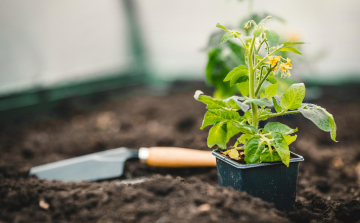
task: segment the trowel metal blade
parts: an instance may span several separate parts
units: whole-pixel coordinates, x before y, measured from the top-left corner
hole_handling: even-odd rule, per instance
[[[72,181],[76,182],[83,181],[94,181],[119,177],[123,174],[125,161],[131,158],[138,158],[138,152],[124,147],[114,149],[82,156],[64,160],[38,166],[31,168],[29,175],[36,175],[39,179],[55,180],[66,181],[64,182]]]

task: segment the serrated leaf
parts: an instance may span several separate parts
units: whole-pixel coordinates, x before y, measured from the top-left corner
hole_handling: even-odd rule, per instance
[[[221,43],[224,43],[230,39],[235,37],[234,33],[232,32],[228,32],[230,31],[226,32],[223,36],[221,40]]]
[[[286,42],[282,45],[287,46],[296,45],[305,44],[305,42]]]
[[[255,134],[256,130],[256,128],[252,126],[246,125],[240,125],[238,121],[234,120],[233,120],[226,122],[227,124],[227,137],[226,142],[228,142],[230,138],[237,134],[241,132],[241,133],[250,134]]]
[[[271,46],[276,46],[278,43],[280,37],[279,36],[275,31],[271,30],[265,30],[266,37],[268,40]]]
[[[247,144],[245,143],[253,137],[253,135],[251,134],[243,134],[238,138],[238,142],[242,144]]]
[[[258,137],[253,137],[246,143],[245,148],[245,161],[247,164],[256,163],[260,162],[260,156],[262,151],[264,150],[265,146],[260,144],[260,138]]]
[[[319,106],[311,104],[302,104],[301,108],[299,108],[299,110],[303,115],[306,118],[310,120],[317,126],[322,130],[326,132],[330,132],[332,140],[336,142],[336,125],[332,115],[329,113],[323,108]]]
[[[336,139],[336,131],[337,129],[335,121],[332,115],[333,114],[331,114],[325,109],[319,106],[317,106],[315,107],[323,111],[324,111],[329,120],[329,122],[331,138],[333,141],[337,142]]]
[[[224,101],[215,99],[209,96],[203,95],[203,92],[199,90],[198,89],[195,93],[194,98],[199,101],[204,103],[207,104],[207,109],[212,109],[227,108],[227,104]]]
[[[305,96],[305,85],[302,83],[297,83],[299,84],[294,84],[290,86],[287,90],[281,97],[281,106],[283,109],[284,110],[292,110],[296,109],[300,107]]]
[[[230,81],[230,86],[232,86],[236,83],[239,83],[244,82],[248,80],[248,69],[246,66],[242,65],[236,67],[231,71],[228,73],[223,82]]]
[[[305,118],[306,118],[310,120],[322,130],[328,132],[331,130],[328,118],[324,111],[315,108],[315,105],[309,104],[303,104],[299,110]]]
[[[254,99],[246,97],[245,98],[246,100],[251,103],[255,104],[259,106],[272,106],[272,103],[266,98],[258,99]]]
[[[239,131],[240,132],[248,134],[253,134],[257,133],[257,129],[255,127],[248,125],[242,125],[238,122],[234,122],[232,123],[235,129],[236,127]]]
[[[284,138],[287,144],[288,145],[289,145],[295,141],[297,137],[297,135],[292,136],[290,135],[283,135]]]
[[[274,106],[275,109],[278,113],[282,111],[282,109],[280,105],[281,103],[281,97],[276,95],[272,98],[272,99]]]
[[[329,113],[324,109],[326,114],[327,115],[329,119],[329,123],[331,131],[330,130],[331,138],[332,140],[336,142],[337,142],[336,137],[336,133],[337,129],[335,121],[332,115]]]
[[[241,83],[236,84],[236,85],[242,96],[244,96],[244,97],[249,95],[249,80],[246,81]]]
[[[241,119],[240,115],[235,111],[231,111],[223,109],[209,109],[205,114],[203,122],[201,127],[200,128],[201,130],[207,126],[215,124],[219,122],[223,122],[232,120],[236,120],[240,121]]]
[[[282,51],[289,51],[297,54],[302,55],[302,53],[300,51],[293,47],[283,47],[279,50]]]
[[[226,141],[227,131],[227,127],[226,123],[217,123],[210,129],[209,134],[207,140],[208,147],[210,148],[216,145],[220,148],[222,149],[226,149]]]
[[[276,95],[278,87],[278,84],[272,84],[274,85],[270,85],[266,88],[265,93],[265,97],[269,99],[269,100]]]
[[[229,31],[227,28],[219,23],[218,24],[217,22],[216,27],[222,29],[226,31]]]
[[[255,37],[259,37],[263,31],[264,29],[264,27],[262,26],[260,27],[258,27],[253,30],[253,36]]]
[[[284,138],[282,134],[277,132],[272,132],[271,135],[273,139],[272,144],[273,146],[276,150],[280,157],[282,162],[288,167],[289,166],[290,154],[289,148],[287,143]]]
[[[276,151],[273,150],[272,153],[268,148],[267,150],[261,153],[260,158],[260,162],[272,162],[281,161],[281,159],[279,155]]]
[[[268,122],[264,127],[264,129],[268,132],[276,132],[287,135],[290,134],[297,132],[297,128],[295,129],[293,129],[284,124],[277,122]]]
[[[227,105],[231,107],[239,110],[240,109],[245,112],[249,110],[250,108],[250,106],[239,101],[242,100],[243,102],[244,98],[236,96],[233,96],[228,98],[223,101],[227,103]]]

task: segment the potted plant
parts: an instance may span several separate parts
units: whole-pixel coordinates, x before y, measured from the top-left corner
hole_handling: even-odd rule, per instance
[[[336,126],[333,116],[323,108],[314,104],[302,103],[305,95],[305,85],[301,83],[291,85],[283,94],[279,95],[275,75],[280,72],[282,78],[290,76],[290,69],[292,68],[291,59],[275,55],[283,51],[301,54],[294,46],[304,42],[287,42],[279,44],[279,35],[265,25],[265,21],[272,17],[268,16],[258,24],[252,20],[245,24],[245,28],[253,27],[252,36],[242,36],[240,32],[228,29],[220,24],[215,25],[226,32],[220,41],[223,43],[231,39],[236,39],[240,41],[246,51],[245,56],[246,65],[237,66],[225,76],[224,82],[229,82],[229,88],[235,84],[248,83],[247,85],[242,84],[242,91],[249,92],[242,97],[234,95],[224,100],[215,99],[198,91],[194,94],[195,99],[206,104],[208,110],[205,114],[201,129],[211,125],[207,141],[209,147],[217,146],[213,153],[216,158],[220,186],[230,186],[272,203],[280,210],[285,211],[293,210],[296,194],[296,186],[299,164],[303,160],[301,156],[289,151],[289,145],[296,140],[297,129],[277,122],[268,122],[263,128],[259,128],[259,122],[274,117],[300,113],[306,118],[310,120],[321,129],[330,133],[332,140],[336,141]],[[233,146],[227,147],[228,141],[234,136],[240,134]],[[264,83],[268,84],[265,90],[261,90]]]

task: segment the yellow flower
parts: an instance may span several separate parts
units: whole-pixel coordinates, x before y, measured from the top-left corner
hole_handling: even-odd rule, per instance
[[[287,57],[286,62],[287,60],[286,65],[291,66],[292,66],[291,61],[292,60],[288,58]]]
[[[290,76],[290,72],[288,70],[292,69],[293,68],[286,63],[281,63],[280,66],[281,73],[281,77],[285,77],[285,73],[287,76]]]
[[[272,66],[276,66],[277,62],[279,62],[281,57],[282,56],[278,56],[274,58],[275,57],[268,56],[266,57],[270,60],[265,62],[265,63],[270,64]]]

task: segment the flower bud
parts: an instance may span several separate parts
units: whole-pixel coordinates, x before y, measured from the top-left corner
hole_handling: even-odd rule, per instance
[[[245,25],[245,27],[243,28],[247,29],[251,27],[251,22],[249,20]]]

